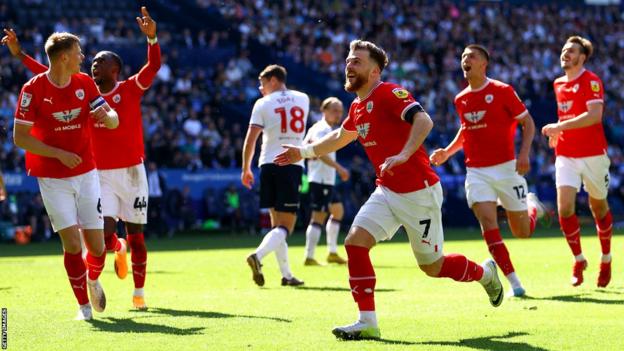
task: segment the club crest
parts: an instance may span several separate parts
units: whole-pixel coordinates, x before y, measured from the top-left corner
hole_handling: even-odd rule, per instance
[[[369,101],[366,106],[366,111],[369,113],[371,113],[373,109],[374,106],[373,101]]]
[[[485,97],[485,102],[489,104],[494,101],[494,96],[491,94],[487,94]]]
[[[121,98],[120,94],[115,94],[113,97],[113,102],[118,104],[121,100]]]
[[[75,94],[78,99],[83,100],[85,96],[85,93],[83,89],[79,89],[75,91]]]

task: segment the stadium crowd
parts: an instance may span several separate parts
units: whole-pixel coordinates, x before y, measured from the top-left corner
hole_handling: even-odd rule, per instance
[[[395,1],[391,3],[355,1],[276,1],[248,0],[232,2],[195,0],[196,11],[217,11],[233,30],[224,31],[187,28],[183,20],[164,22],[158,35],[164,53],[162,67],[154,84],[143,99],[146,156],[160,168],[211,169],[240,169],[244,133],[253,102],[259,97],[257,74],[261,68],[254,64],[254,53],[249,51],[249,43],[255,41],[275,52],[277,57],[290,56],[298,64],[325,76],[328,95],[341,91],[344,78],[344,60],[350,39],[362,38],[375,41],[388,52],[391,61],[383,79],[404,85],[418,99],[433,118],[435,127],[427,143],[430,149],[448,144],[457,131],[459,120],[454,111],[453,98],[465,86],[459,64],[460,52],[467,43],[481,43],[490,50],[493,58],[489,68],[489,76],[512,84],[530,109],[538,127],[555,120],[556,116],[552,81],[562,73],[559,64],[559,51],[566,37],[577,32],[593,40],[596,51],[588,66],[603,79],[606,88],[604,121],[612,164],[611,195],[615,214],[624,202],[624,78],[617,62],[624,61],[624,25],[621,8],[614,6],[570,6],[552,3],[516,7],[509,3],[433,2]],[[78,18],[62,17],[25,28],[16,23],[21,11],[42,6],[39,1],[30,1],[18,8],[0,4],[0,24],[15,27],[26,51],[44,63],[43,40],[52,31],[70,31],[83,36],[87,65],[96,51],[112,46],[141,48],[145,43],[130,21],[120,18],[116,21],[105,21],[97,16]],[[11,139],[13,116],[19,88],[30,76],[22,65],[3,48],[0,58],[0,125],[4,132],[0,134],[0,161],[3,171],[21,171],[24,166],[23,153],[16,148]],[[553,205],[555,197],[554,182],[554,155],[541,135],[536,135],[531,158],[533,171],[527,178],[543,199]],[[357,155],[342,153],[337,157],[351,166],[355,174],[350,183],[352,204],[360,204],[372,187],[373,172]],[[224,46],[234,48],[228,58],[211,65],[191,65],[181,56],[185,49],[213,50]],[[465,168],[461,157],[456,157],[436,171],[443,175],[465,174]],[[310,124],[319,119],[319,101],[327,96],[313,96]],[[463,185],[444,189],[463,199]],[[123,77],[129,77],[137,67],[126,65]],[[24,204],[22,216],[26,216],[26,208],[37,208],[35,198],[32,205]],[[306,92],[306,85],[298,84],[297,88]]]

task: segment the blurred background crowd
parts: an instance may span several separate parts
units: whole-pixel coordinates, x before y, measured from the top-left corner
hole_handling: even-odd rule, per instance
[[[595,44],[595,54],[587,66],[601,77],[606,89],[604,122],[612,165],[610,201],[615,215],[624,213],[624,73],[619,62],[624,62],[624,9],[621,5],[589,6],[580,1],[409,1],[375,2],[359,0],[227,1],[200,0],[158,1],[148,3],[150,13],[158,23],[158,36],[163,52],[163,64],[156,80],[143,99],[146,154],[154,172],[182,168],[190,172],[240,170],[242,146],[252,105],[259,96],[257,75],[268,64],[278,62],[289,70],[288,86],[309,93],[312,102],[309,126],[320,118],[319,101],[329,96],[337,96],[348,106],[353,97],[342,90],[344,65],[350,39],[362,38],[376,42],[388,52],[391,61],[382,78],[405,86],[423,105],[436,123],[426,143],[429,150],[448,145],[460,124],[453,107],[454,96],[465,87],[459,59],[463,48],[471,42],[486,45],[492,56],[488,76],[512,84],[530,110],[538,128],[557,119],[552,81],[562,73],[559,64],[560,49],[567,37],[576,33],[587,37]],[[81,35],[86,57],[84,71],[88,71],[92,56],[102,49],[117,51],[125,62],[124,78],[136,73],[145,60],[146,44],[134,21],[142,2],[116,0],[83,2],[78,0],[6,0],[0,3],[0,25],[15,28],[25,51],[46,64],[43,42],[52,31],[68,31]],[[217,190],[207,185],[204,194],[190,194],[187,188],[166,190],[158,216],[173,230],[225,225],[235,229],[256,227],[262,220],[255,202],[256,193],[241,189],[238,182]],[[11,141],[13,113],[21,85],[31,76],[3,47],[0,56],[0,158],[3,172],[23,172],[23,154]],[[344,196],[347,218],[352,217],[374,187],[374,174],[359,145],[351,145],[338,154],[338,161],[350,167],[352,179],[337,186]],[[460,154],[437,170],[442,176],[446,195],[445,210],[458,215],[446,220],[451,225],[474,224],[463,193],[464,158]],[[529,185],[546,203],[555,206],[554,156],[543,137],[536,135],[531,156],[532,170],[528,177]],[[23,224],[38,221],[43,210],[40,197],[29,194],[15,194],[0,205],[1,220]],[[48,233],[47,225],[40,222],[38,231]]]

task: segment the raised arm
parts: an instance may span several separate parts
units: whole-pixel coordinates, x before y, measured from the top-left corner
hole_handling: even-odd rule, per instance
[[[142,33],[146,35],[148,43],[147,58],[147,62],[141,69],[137,75],[137,82],[143,90],[147,89],[152,83],[161,65],[161,52],[160,47],[157,41],[157,27],[156,22],[152,19],[147,10],[146,7],[141,7],[142,17],[136,17],[136,20]]]
[[[295,163],[304,158],[312,158],[322,156],[338,150],[342,148],[356,139],[358,135],[356,131],[350,131],[343,128],[339,128],[326,135],[314,143],[303,146],[297,146],[289,144],[282,145],[285,149],[283,152],[277,155],[274,161],[278,165],[282,166]]]
[[[34,74],[39,74],[44,72],[48,70],[48,67],[40,63],[30,56],[23,52],[17,36],[14,30],[5,28],[4,31],[5,34],[1,40],[2,45],[7,46],[12,56],[18,59],[23,63],[26,68]]]

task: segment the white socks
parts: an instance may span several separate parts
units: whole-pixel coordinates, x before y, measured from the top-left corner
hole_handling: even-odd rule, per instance
[[[512,288],[512,289],[521,288],[522,288],[522,285],[520,281],[515,272],[512,272],[506,276]]]
[[[359,311],[359,321],[363,322],[371,326],[376,327],[377,327],[377,323],[376,312],[374,311]]]
[[[292,279],[293,275],[290,269],[288,257],[288,245],[284,239],[278,246],[275,251],[276,258],[279,265],[280,270],[283,277],[287,279]]]
[[[483,274],[482,278],[479,281],[479,283],[483,285],[490,283],[493,277],[493,273],[489,267],[488,265],[482,265],[483,271],[484,271]]]
[[[337,253],[337,244],[338,236],[340,228],[340,221],[336,220],[330,217],[326,224],[326,228],[327,244],[329,253]]]
[[[287,231],[282,227],[276,227],[267,233],[261,243],[256,250],[255,253],[259,261],[260,260],[271,252],[276,250],[280,243],[285,241],[287,235]]]
[[[306,258],[314,258],[315,249],[319,241],[321,234],[321,225],[317,223],[310,223],[307,228],[306,233],[306,242],[305,246]]]

